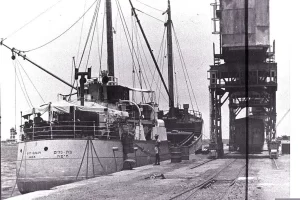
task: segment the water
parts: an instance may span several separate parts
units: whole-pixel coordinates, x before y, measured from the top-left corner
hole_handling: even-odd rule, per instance
[[[20,194],[16,185],[15,187],[16,180],[16,169],[17,149],[17,144],[11,145],[1,144],[1,199],[5,199],[10,197],[13,190],[14,185],[15,186],[14,192],[12,196],[20,195]]]

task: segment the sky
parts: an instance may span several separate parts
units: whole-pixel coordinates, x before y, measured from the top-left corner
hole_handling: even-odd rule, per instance
[[[73,24],[94,1],[90,0],[80,0],[74,1],[70,0],[50,1],[29,0],[25,1],[19,0],[7,0],[1,2],[0,23],[0,39],[9,36],[4,42],[8,46],[23,50],[33,49],[53,39]],[[212,16],[211,0],[171,0],[173,24],[178,38],[195,94],[199,109],[202,113],[205,124],[205,138],[209,138],[209,96],[207,72],[213,61],[212,43],[218,41],[217,36],[212,34],[213,28],[211,20]],[[278,67],[277,116],[278,122],[290,107],[290,70],[292,63],[292,50],[294,34],[286,35],[293,32],[292,12],[288,12],[295,0],[285,1],[271,0],[270,7],[270,41],[276,40],[276,60]],[[65,34],[53,42],[40,49],[26,53],[26,56],[63,79],[71,83],[72,75],[72,57],[74,56],[78,65],[94,11],[94,6],[81,21],[80,21]],[[17,80],[15,94],[15,72],[14,63],[11,59],[11,51],[0,45],[0,64],[1,72],[0,76],[1,92],[1,140],[8,138],[10,127],[19,127],[21,121],[20,112],[29,108]],[[58,93],[66,94],[70,93],[70,88],[21,58],[17,58],[45,101],[39,95],[22,69],[20,68],[27,92],[33,105],[37,106],[41,104],[56,101]],[[140,12],[138,14],[155,55],[158,54],[165,25],[160,20],[165,20],[165,16],[161,13],[167,9],[167,1],[159,0],[132,0],[134,6],[142,11],[158,18],[159,20],[150,17]],[[120,84],[132,86],[132,64],[119,17],[117,13],[115,1],[113,0],[113,26],[116,32],[114,36],[115,48],[115,61],[116,75],[119,79]],[[179,99],[181,104],[190,102],[187,91],[183,71],[177,63],[175,69],[178,83]],[[94,44],[88,66],[92,66],[92,76],[97,76],[99,68],[99,63],[97,54],[98,50]],[[278,135],[290,135],[289,113],[277,128]],[[226,104],[222,107],[223,133],[223,138],[228,138],[228,105]],[[128,1],[121,1],[120,3],[129,27],[132,23]],[[101,37],[101,30],[103,14],[103,1],[100,6],[99,19],[99,34]],[[10,35],[29,22],[52,5],[53,7],[13,35]],[[174,49],[175,62],[179,63],[177,50]],[[161,101],[161,108],[167,109],[167,102]],[[106,61],[104,57],[102,68],[106,69]],[[150,69],[155,70],[149,57]],[[143,4],[152,5],[157,11]],[[85,66],[87,55],[83,60],[83,66]],[[148,54],[146,47],[144,52]],[[150,73],[148,68],[146,73]]]

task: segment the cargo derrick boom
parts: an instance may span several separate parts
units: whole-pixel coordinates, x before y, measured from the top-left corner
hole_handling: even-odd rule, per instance
[[[210,149],[217,151],[219,157],[223,155],[221,107],[228,99],[229,103],[229,146],[230,150],[236,150],[237,146],[236,136],[237,134],[235,122],[237,116],[243,108],[247,108],[246,117],[250,116],[247,111],[251,111],[253,117],[264,120],[266,138],[268,142],[276,137],[276,102],[277,80],[277,64],[274,60],[275,50],[275,44],[274,42],[272,52],[270,51],[269,32],[269,0],[249,1],[247,5],[244,0],[221,1],[216,1],[212,4],[214,15],[212,19],[214,23],[214,29],[213,34],[220,34],[220,46],[219,53],[216,53],[215,46],[213,43],[214,64],[210,66],[208,72],[210,99]]]

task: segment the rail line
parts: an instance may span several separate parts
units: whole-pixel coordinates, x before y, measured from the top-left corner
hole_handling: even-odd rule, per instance
[[[215,180],[215,178],[219,176],[218,175],[235,162],[238,159],[235,159],[224,166],[222,169],[213,174],[207,179],[199,184],[180,193],[175,196],[170,198],[170,200],[176,199],[189,192],[193,191],[189,196],[185,198],[185,200],[189,199],[191,197],[200,189],[206,188],[207,187],[218,180]],[[215,159],[213,159],[205,162],[199,164],[199,165],[192,167],[195,168],[213,160]],[[232,180],[233,184],[235,180]],[[231,183],[230,185],[232,185]]]
[[[190,168],[191,169],[193,169],[203,165],[216,159],[209,159],[207,160],[206,160]]]
[[[208,159],[190,168],[191,169],[193,169],[203,165],[209,162],[216,160],[215,158],[211,158],[213,159]],[[227,153],[225,154],[224,155],[224,156],[229,154],[231,153]]]

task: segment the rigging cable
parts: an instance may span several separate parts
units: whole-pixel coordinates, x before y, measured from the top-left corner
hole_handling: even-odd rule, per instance
[[[79,56],[80,44],[81,46],[82,33],[84,22],[84,16],[83,18],[81,28],[80,34],[79,45],[78,43],[77,57],[76,58],[80,57]],[[85,0],[84,8],[84,12],[86,8],[86,4],[87,0]],[[76,62],[77,64],[77,59]]]
[[[139,12],[144,14],[152,18],[157,20],[158,21],[163,22],[161,23],[166,23],[164,21],[159,19],[155,17],[140,10],[136,8],[134,9],[138,11],[139,11]]]
[[[28,105],[28,106],[32,108],[33,107],[32,104],[30,104],[29,100],[27,98],[27,96],[26,96],[24,91],[22,87],[21,88],[21,84],[18,76],[17,73],[16,73],[15,74],[17,78],[18,82],[23,94]],[[13,63],[15,70],[15,72],[16,72],[16,64],[14,61]]]
[[[141,39],[139,34],[137,34],[138,38],[137,36],[138,41],[139,39],[140,49],[142,49],[142,52],[146,62],[148,68],[150,72],[151,77],[153,77],[153,73],[152,71],[146,55],[142,44]],[[146,78],[149,86],[150,88],[151,91],[152,89],[152,87],[149,81],[147,74],[146,74]],[[148,96],[148,101],[152,101],[150,100],[151,96],[151,95]],[[145,67],[144,69],[144,64],[143,66],[143,70],[146,72]],[[140,56],[142,57],[140,50],[139,52]]]
[[[131,54],[132,64],[132,74],[133,84],[133,88],[137,87],[134,85],[136,84],[135,81],[136,83],[135,78],[135,73],[134,60],[134,56],[135,55]],[[137,100],[135,100],[136,98],[136,92],[134,91],[132,91],[132,100],[135,101]],[[132,37],[133,35],[133,26],[134,22],[133,13],[132,14],[131,20],[132,28]],[[131,44],[133,49],[134,48],[133,41],[132,39]]]
[[[139,55],[140,61],[141,64],[139,64],[139,72],[140,80],[142,77],[145,85],[145,89],[147,86],[147,84],[145,80],[145,76],[149,86],[150,86],[148,78],[143,72],[144,70],[145,73],[145,68],[144,66],[142,57],[140,51],[138,36],[138,32],[137,28],[136,23],[134,23],[135,33],[136,44],[137,54]],[[145,102],[145,100],[144,93],[142,93],[142,102],[146,103]],[[140,84],[141,89],[143,89],[142,84],[142,80]],[[142,65],[143,70],[142,72],[141,70],[141,67]]]
[[[164,53],[166,50],[167,45],[167,41],[166,41],[162,44],[164,44],[161,54],[160,60],[160,64],[162,69],[162,73],[163,73],[165,64],[165,53]],[[162,81],[160,81],[159,88],[159,93],[158,102],[160,101],[161,89]],[[159,81],[159,76],[158,79],[157,81]],[[158,87],[157,88],[158,90]]]
[[[98,0],[94,1],[94,2],[84,14],[87,13],[94,4],[94,3],[98,1],[97,5],[96,6],[92,20],[89,30],[86,42],[85,43],[85,44],[82,54],[79,65],[78,64],[78,69],[80,68],[81,64],[86,48],[89,38],[91,31],[91,30],[93,26],[92,26],[94,22],[96,13],[98,7],[97,6],[101,3],[98,3],[102,1],[101,0]],[[70,92],[69,99],[69,100],[71,99],[71,95],[73,90],[73,87],[72,87]],[[76,81],[75,79],[72,85],[74,86]]]
[[[93,6],[98,0],[95,0],[93,3],[83,15],[72,24],[72,25],[59,35],[46,43],[37,47],[24,51],[23,50],[19,50],[20,52],[24,52],[24,53],[36,50],[41,48],[51,43],[62,36],[63,35],[68,31],[83,18],[85,15]]]
[[[130,40],[132,43],[132,38],[130,37],[130,33],[126,22],[125,19],[124,15],[118,0],[116,0],[117,4],[118,11],[119,11],[122,24],[124,32],[126,36],[127,43],[131,54],[133,54],[134,53],[137,58],[137,55],[135,49],[136,48],[131,49],[130,44],[128,40],[128,36]],[[137,71],[135,64],[134,63],[135,71]],[[125,27],[124,25],[125,23]],[[125,28],[126,26],[126,30]]]
[[[165,56],[163,56],[162,55],[161,60],[162,66],[161,64],[162,68],[162,74],[164,72],[165,60],[165,58],[164,60]],[[160,101],[160,95],[162,94],[161,91],[162,81],[160,81],[159,89],[159,93],[158,102]],[[166,42],[164,48],[163,52],[165,52],[165,51],[167,44]],[[158,79],[157,81],[159,81],[159,76]]]
[[[16,111],[17,109],[16,110],[17,99],[16,86],[16,79],[17,75],[16,66],[15,69],[15,131],[16,129]]]
[[[90,47],[87,60],[85,71],[87,70],[89,60],[90,56],[90,54],[92,47],[93,40],[96,27],[98,26],[96,26],[98,19],[99,8],[100,6],[101,0],[100,0],[98,4],[96,5],[99,7],[96,7],[95,14],[95,21],[94,28],[90,44]]]
[[[191,103],[192,110],[194,110],[194,106],[191,96],[189,86],[187,79],[187,77],[186,73],[187,73],[184,68],[184,66],[180,52],[176,38],[176,35],[175,38],[176,43],[179,56],[181,64],[182,69],[183,71],[184,77],[186,84],[188,93]]]
[[[141,65],[143,65],[143,61],[142,61],[140,56],[139,55],[139,47],[137,37],[137,27],[135,23],[133,25],[133,31],[135,28],[135,32],[136,48],[137,56],[136,58],[138,62],[139,71],[137,72],[139,72],[140,86],[141,90],[143,87],[142,88],[143,84],[142,79],[143,77],[143,80],[146,87],[146,84],[145,79],[141,70]],[[134,35],[132,35],[133,40],[134,39]],[[142,100],[143,98],[143,92],[142,94]]]
[[[150,65],[147,59],[143,46],[141,44],[141,48],[144,56],[146,60],[147,65],[151,75],[153,77],[150,85],[148,78],[147,80],[150,88],[150,90],[152,90],[152,86],[155,75],[155,71],[156,73],[155,69],[153,73],[150,67]],[[141,38],[139,34],[138,33],[138,37],[140,44],[142,43],[141,40]],[[162,97],[167,101],[168,101],[164,95],[162,94],[164,93],[161,93]],[[158,85],[156,81],[154,81],[156,85],[157,87]],[[158,60],[159,58],[160,52],[158,55]],[[161,49],[158,51],[161,52]]]
[[[179,107],[179,96],[178,89],[177,74],[175,68],[175,63],[174,65],[174,69],[175,83],[176,88],[175,92],[176,90],[177,103],[177,107]]]
[[[164,12],[164,11],[153,7],[146,4],[138,0],[135,0],[138,2],[148,7],[160,12]]]
[[[73,81],[73,69],[76,69],[75,58],[73,55],[72,59],[71,72],[71,84]]]
[[[34,84],[27,73],[22,65],[19,61],[20,60],[16,59],[19,65],[20,67],[21,65],[21,67],[28,78],[33,86],[40,97],[42,100],[44,104],[45,102],[43,98],[39,92]]]
[[[115,21],[112,25],[112,30],[113,34],[115,34],[116,36],[115,37],[116,41],[118,39],[116,34],[118,29],[118,14],[119,14],[117,11],[117,16],[115,17]],[[117,59],[114,65],[115,69],[114,67],[115,71],[118,71],[118,77],[121,77],[120,73],[120,69],[119,68],[120,64],[119,59],[118,59]],[[117,58],[119,58],[119,52],[120,50],[118,45],[116,45],[115,50],[115,54]]]
[[[164,39],[166,30],[166,26],[163,33],[163,35],[160,47],[157,58],[158,61],[160,57],[160,54],[163,54],[161,53],[165,43],[164,44]],[[151,86],[152,88],[153,81],[156,83],[154,80],[155,78],[156,69],[155,71],[154,69],[153,79],[152,77]]]
[[[187,75],[191,88],[194,98],[198,112],[200,113],[198,105],[196,99],[194,91],[192,86],[191,81],[189,77],[189,74],[188,74],[185,62],[183,56],[180,46],[177,36],[176,32],[175,31],[173,23],[172,26],[174,32],[175,38],[177,42],[178,46],[179,51],[180,50],[181,57],[186,71]]]
[[[83,58],[88,42],[92,29],[96,14],[97,6],[99,4],[97,4],[94,12],[91,24],[89,30],[88,34],[84,47],[81,57],[80,61],[78,65],[78,70],[81,66],[81,65]],[[102,0],[100,0],[95,0],[99,2],[100,1]]]
[[[98,40],[98,48],[99,60],[100,64],[99,77],[100,77],[102,69],[102,59],[103,49],[104,35],[105,21],[106,11],[106,7],[104,6],[103,20],[102,23],[103,23],[102,25],[102,29],[101,44],[101,53],[99,53],[99,37]],[[98,29],[97,30],[98,32]]]
[[[25,24],[21,27],[10,34],[4,39],[2,41],[6,40],[7,39],[15,34],[28,25],[42,15],[51,9],[63,0],[60,0],[58,1],[54,4],[41,13]]]
[[[31,105],[33,106],[33,105],[29,97],[25,84],[20,70],[19,67],[17,67],[18,71],[19,72],[22,84],[23,84],[24,90],[29,100]]]

